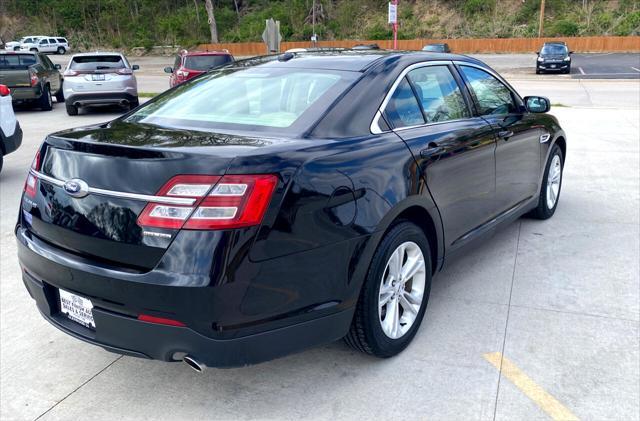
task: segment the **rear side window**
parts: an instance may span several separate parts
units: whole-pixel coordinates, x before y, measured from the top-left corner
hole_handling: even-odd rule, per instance
[[[58,43],[67,43],[67,40],[63,38],[57,38]]]
[[[93,71],[98,70],[121,69],[126,67],[124,62],[121,56],[113,55],[96,55],[94,56],[77,56],[73,58],[70,64],[70,69],[80,71]]]
[[[489,73],[475,67],[461,66],[460,68],[465,79],[476,100],[476,106],[480,115],[492,115],[509,114],[518,110],[511,91],[501,82]]]
[[[397,128],[424,124],[425,122],[419,104],[407,79],[403,78],[392,95],[385,109],[385,116],[392,127]]]
[[[43,39],[39,41],[40,46],[41,45],[46,45],[44,44],[48,45],[48,41],[47,39]]]
[[[4,54],[0,56],[0,69],[9,70],[25,70],[30,66],[36,64],[36,59],[34,55],[30,54]]]
[[[449,68],[445,66],[429,66],[416,69],[408,73],[407,76],[413,85],[422,108],[426,122],[429,123],[440,122],[465,118],[470,116],[469,112],[460,89]]]
[[[227,55],[211,55],[209,56],[204,55],[200,56],[187,56],[185,62],[185,68],[189,69],[205,71],[213,67],[219,66],[228,63],[232,61],[231,56]]]

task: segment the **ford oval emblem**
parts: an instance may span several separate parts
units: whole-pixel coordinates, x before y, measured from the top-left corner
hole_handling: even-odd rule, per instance
[[[80,179],[71,179],[64,183],[63,187],[66,193],[73,197],[80,198],[87,196],[89,193],[89,187],[87,183]]]

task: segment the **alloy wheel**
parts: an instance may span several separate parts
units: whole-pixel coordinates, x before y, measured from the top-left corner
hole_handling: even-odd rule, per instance
[[[551,162],[548,173],[546,191],[546,202],[548,209],[553,209],[556,203],[559,194],[562,174],[562,169],[561,160],[558,155],[554,155]]]
[[[408,241],[401,244],[396,248],[389,258],[381,281],[378,299],[378,312],[380,324],[385,335],[392,339],[398,339],[408,332],[415,321],[422,305],[426,280],[425,260],[421,249],[416,243]]]

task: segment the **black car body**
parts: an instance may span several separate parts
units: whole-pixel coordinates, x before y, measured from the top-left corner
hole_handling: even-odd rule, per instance
[[[538,55],[536,62],[536,73],[538,74],[546,72],[551,72],[570,73],[571,69],[571,55],[573,52],[568,49],[566,43],[562,42],[549,42],[544,44],[541,50],[537,53]]]
[[[208,366],[225,367],[255,363],[344,337],[360,318],[361,294],[378,252],[400,220],[420,228],[427,257],[427,280],[464,246],[538,206],[546,165],[552,150],[565,149],[565,137],[555,117],[528,109],[549,110],[545,98],[521,99],[509,85],[482,62],[463,56],[421,53],[347,52],[292,54],[241,61],[181,84],[131,113],[106,124],[54,133],[45,139],[27,180],[16,230],[24,283],[45,319],[68,334],[119,353],[168,361],[182,360],[186,354]],[[239,108],[281,107],[269,114],[272,126],[226,120],[222,123],[196,122],[180,118],[183,97],[188,105],[231,76],[235,86],[254,73],[262,78],[297,76],[304,93],[294,97],[310,106],[294,118],[288,113],[289,101],[254,97]],[[91,300],[94,325],[83,326],[61,312],[60,290]],[[252,223],[232,222],[225,225],[193,219],[219,189],[233,196],[209,206],[210,215],[220,215],[235,205],[228,215],[246,217],[245,202],[256,215]],[[459,93],[456,104],[435,103],[432,75],[447,77],[447,87]],[[495,88],[493,113],[486,113],[486,97],[479,99],[468,89],[478,83],[479,75]],[[416,91],[425,104],[422,117],[407,107]],[[328,77],[333,84],[321,96],[314,92]],[[180,216],[184,206],[199,206],[188,217]],[[188,218],[174,226],[162,217]],[[288,99],[295,89],[283,88]],[[263,198],[253,198],[261,188]]]

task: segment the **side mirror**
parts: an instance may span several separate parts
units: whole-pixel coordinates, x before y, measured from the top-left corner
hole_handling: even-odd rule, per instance
[[[132,70],[135,71],[140,69],[140,66],[136,64],[135,64],[133,65],[132,66]]]
[[[55,69],[59,70],[61,69],[61,65],[59,64],[54,64]]]
[[[550,109],[550,102],[548,98],[539,96],[528,96],[524,98],[526,108],[528,112],[535,113],[547,113]]]
[[[165,67],[164,70],[165,73],[173,73],[173,68],[171,67]]]
[[[539,55],[540,55],[540,51],[536,51],[536,54]]]

